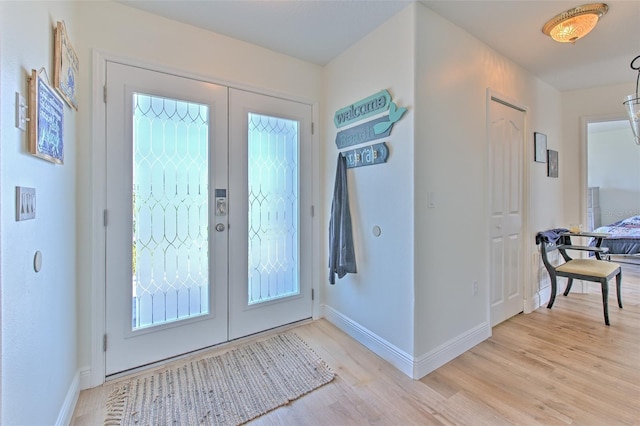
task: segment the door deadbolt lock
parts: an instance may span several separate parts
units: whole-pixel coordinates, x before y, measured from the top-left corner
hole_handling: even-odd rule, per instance
[[[225,225],[223,223],[220,223],[216,224],[215,228],[217,232],[223,232],[225,229]]]

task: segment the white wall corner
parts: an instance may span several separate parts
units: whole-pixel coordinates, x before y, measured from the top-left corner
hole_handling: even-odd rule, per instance
[[[491,337],[491,327],[487,321],[473,328],[441,345],[433,350],[415,359],[412,377],[415,379],[419,379],[423,377],[472,348],[483,341]]]
[[[409,377],[414,378],[414,359],[412,356],[398,348],[379,336],[329,306],[321,305],[322,316],[331,323],[398,369]]]
[[[70,424],[72,419],[73,414],[77,403],[80,391],[80,380],[81,372],[79,369],[75,374],[67,393],[64,401],[59,413],[58,417],[56,421],[56,426],[65,426]]]

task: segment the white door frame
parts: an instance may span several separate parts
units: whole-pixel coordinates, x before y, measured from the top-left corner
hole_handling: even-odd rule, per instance
[[[606,114],[590,116],[584,116],[580,118],[579,155],[579,216],[580,214],[579,223],[587,224],[587,202],[588,180],[588,124],[593,123],[612,121],[628,121],[628,116],[623,113],[616,113],[614,114]],[[582,280],[575,280],[572,288],[572,292],[577,293],[588,293],[589,283]]]
[[[533,295],[532,286],[532,261],[532,253],[538,254],[530,248],[536,243],[527,241],[528,236],[531,235],[529,221],[530,199],[530,164],[533,159],[533,139],[529,129],[529,108],[518,101],[488,87],[486,91],[486,174],[485,178],[487,183],[490,182],[490,172],[489,168],[490,162],[490,106],[492,101],[496,101],[510,107],[520,110],[524,113],[524,154],[522,171],[523,175],[522,201],[523,199],[522,214],[523,248],[522,252],[523,278],[523,313],[529,313],[536,309],[537,292]],[[487,184],[485,196],[486,214],[485,236],[487,255],[489,257],[490,244],[489,231],[491,224],[491,191]],[[486,301],[487,317],[488,323],[491,324],[491,308],[490,291],[487,291]],[[490,269],[488,269],[486,281],[490,284]]]
[[[580,223],[587,224],[587,201],[588,179],[588,124],[595,123],[613,121],[628,121],[628,117],[625,113],[615,114],[610,114],[590,116],[585,116],[581,117],[580,141],[579,152],[580,159],[579,168],[579,205]]]
[[[319,109],[317,101],[296,96],[284,95],[237,83],[225,81],[153,63],[113,54],[95,49],[93,53],[92,64],[93,69],[92,92],[92,122],[91,190],[92,194],[91,219],[91,312],[90,316],[91,324],[90,344],[91,348],[91,364],[88,371],[84,369],[81,374],[81,390],[105,384],[105,353],[103,349],[103,338],[106,329],[105,316],[105,303],[106,295],[105,270],[106,242],[104,224],[104,211],[106,207],[106,108],[103,95],[106,78],[106,63],[110,61],[148,69],[258,93],[312,105],[312,123],[319,123]],[[319,302],[320,276],[320,232],[319,215],[315,214],[312,220],[312,287],[317,295],[312,303],[312,318],[319,318],[320,306]],[[319,138],[316,131],[312,136],[312,205],[318,207],[320,198],[319,159]]]

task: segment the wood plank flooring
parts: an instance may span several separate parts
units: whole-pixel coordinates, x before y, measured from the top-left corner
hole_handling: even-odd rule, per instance
[[[293,328],[338,374],[333,382],[291,403],[253,421],[252,425],[357,425],[368,424],[391,425],[537,425],[573,424],[580,425],[640,425],[640,265],[623,265],[623,309],[618,309],[615,299],[615,289],[609,290],[611,327],[604,326],[599,285],[592,285],[589,294],[558,295],[552,311],[542,307],[529,315],[518,315],[495,327],[491,338],[418,381],[412,380],[323,319]],[[73,425],[101,425],[105,415],[105,401],[113,382],[81,393],[72,421]],[[211,351],[207,355],[228,349],[232,346]]]

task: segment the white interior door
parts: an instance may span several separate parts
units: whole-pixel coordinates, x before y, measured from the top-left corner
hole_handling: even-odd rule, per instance
[[[489,138],[490,208],[490,284],[491,322],[493,326],[523,311],[524,290],[523,251],[523,186],[524,176],[523,169],[525,138],[524,125],[524,111],[492,99],[490,103],[489,116],[490,129]]]
[[[229,334],[232,339],[310,317],[312,313],[311,280],[311,246],[312,242],[311,209],[311,106],[304,104],[230,88],[230,201],[229,206],[230,228],[230,311]]]
[[[215,196],[225,195],[228,177],[227,88],[208,83],[115,63],[107,62],[107,94],[106,283],[106,375],[112,374],[205,347],[227,340],[228,263],[227,232],[211,232],[217,222],[226,223],[224,205],[214,205]]]

